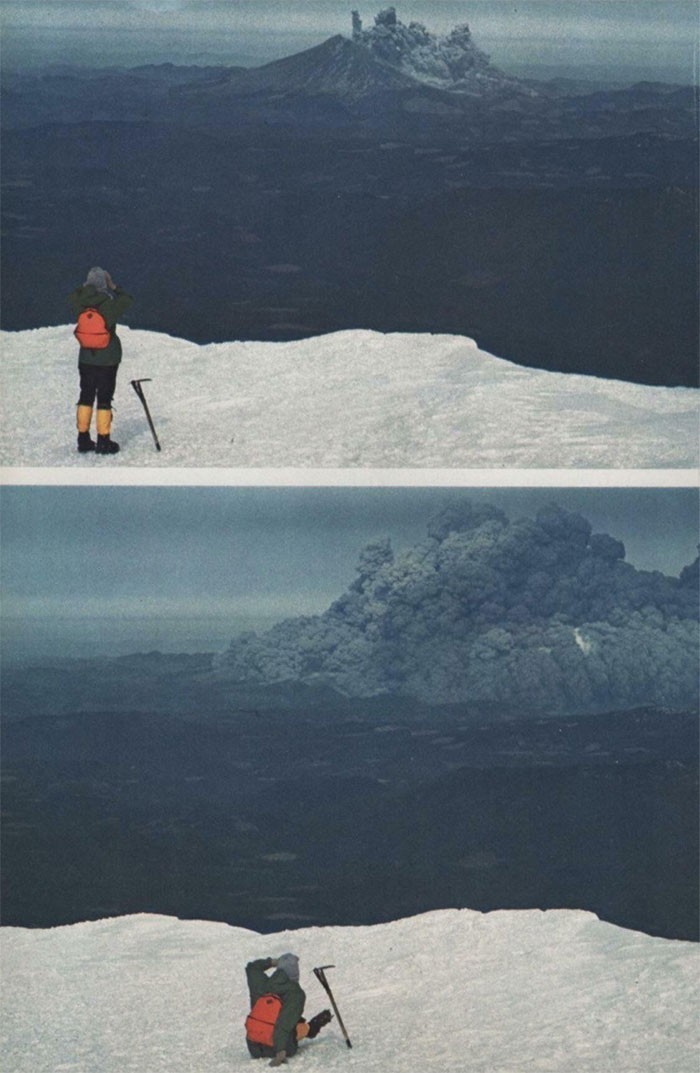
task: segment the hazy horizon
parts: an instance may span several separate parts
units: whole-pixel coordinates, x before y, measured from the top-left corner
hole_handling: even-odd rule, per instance
[[[60,63],[97,67],[108,65],[134,66],[167,62],[201,65],[257,66],[309,48],[338,33],[350,36],[352,7],[358,8],[366,26],[372,25],[374,16],[385,4],[344,3],[337,0],[243,0],[235,5],[221,0],[111,0],[107,3],[90,0],[1,0],[4,44],[4,65],[9,68],[38,67]],[[478,45],[490,54],[493,63],[515,73],[539,67],[545,75],[586,74],[590,77],[689,82],[696,78],[697,8],[693,0],[539,0],[525,0],[517,5],[501,0],[408,0],[404,3],[394,4],[401,22],[421,21],[434,33],[443,33],[468,20]]]
[[[698,493],[693,489],[520,489],[376,488],[30,487],[3,488],[4,524],[2,551],[3,592],[2,651],[6,662],[36,658],[123,655],[139,651],[222,651],[234,635],[249,629],[264,629],[284,618],[323,612],[351,583],[361,549],[374,538],[389,536],[396,553],[424,539],[429,519],[455,499],[490,503],[504,510],[511,520],[532,515],[549,502],[584,515],[598,531],[624,541],[627,561],[641,570],[658,570],[674,577],[696,558]]]

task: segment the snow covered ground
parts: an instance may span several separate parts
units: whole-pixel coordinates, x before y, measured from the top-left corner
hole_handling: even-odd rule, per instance
[[[75,447],[75,404],[78,396],[77,349],[70,325],[2,334],[2,408],[0,412],[0,463],[6,466],[103,468],[109,466],[320,468],[385,467],[693,468],[698,460],[698,393],[695,389],[652,387],[593,377],[527,369],[484,353],[468,338],[444,335],[381,334],[358,329],[290,343],[239,342],[201,346],[157,333],[121,328],[125,356],[119,375],[113,435],[123,452],[108,459],[77,455]],[[140,404],[128,381],[152,377],[145,390],[163,449],[157,454]]]
[[[590,913],[575,911],[505,911],[482,914],[466,910],[442,910],[374,927],[312,928],[266,936],[221,924],[142,915],[45,930],[1,929],[4,969],[2,1068],[15,1073],[229,1073],[267,1067],[265,1061],[253,1066],[245,1048],[242,1023],[248,1010],[243,967],[252,958],[278,955],[290,949],[300,955],[309,1016],[329,1004],[311,971],[313,965],[335,963],[328,976],[353,1046],[348,1050],[335,1021],[289,1062],[289,1068],[327,1073],[532,1073],[696,1073],[700,1059],[697,1019],[699,952],[694,944],[650,937],[603,923]]]

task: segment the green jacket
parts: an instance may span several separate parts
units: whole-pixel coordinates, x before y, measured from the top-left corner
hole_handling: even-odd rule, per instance
[[[246,967],[246,975],[249,989],[251,1008],[261,995],[273,993],[279,996],[282,1001],[282,1005],[273,1034],[274,1051],[286,1050],[288,1055],[294,1054],[297,1048],[296,1041],[296,1026],[302,1016],[306,996],[298,982],[291,980],[283,970],[277,968],[271,976],[266,976],[266,970],[272,967],[270,958],[251,961]]]
[[[76,288],[67,299],[74,309],[76,317],[86,308],[95,308],[100,312],[113,335],[106,349],[94,350],[80,347],[78,363],[107,366],[119,365],[122,357],[122,346],[115,329],[118,319],[131,305],[133,301],[132,297],[120,287],[116,287],[113,298],[99,291],[92,284]]]

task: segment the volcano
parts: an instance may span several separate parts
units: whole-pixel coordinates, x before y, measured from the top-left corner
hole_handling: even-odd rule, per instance
[[[461,95],[479,96],[503,91],[518,92],[531,96],[533,91],[519,80],[508,77],[490,63],[489,57],[474,44],[468,25],[457,26],[448,36],[439,37],[431,33],[421,24],[412,22],[407,26],[399,21],[393,8],[388,8],[376,15],[374,28],[364,30],[358,15],[354,12],[352,38],[339,34],[314,47],[256,68],[233,68],[214,85],[192,86],[190,92],[217,89],[238,95],[297,94],[309,95],[328,94],[354,101],[379,93],[431,88]]]

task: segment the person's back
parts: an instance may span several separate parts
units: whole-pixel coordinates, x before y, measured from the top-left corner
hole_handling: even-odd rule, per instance
[[[249,1052],[253,1058],[271,1057],[270,1066],[279,1066],[296,1053],[300,1039],[315,1037],[322,1026],[328,1023],[331,1018],[329,1011],[323,1011],[308,1023],[302,1017],[306,996],[299,983],[299,960],[294,954],[285,954],[277,959],[267,958],[250,961],[245,967],[252,1013],[260,999],[273,995],[279,998],[280,1004],[270,1032],[265,1029],[259,1034],[253,1030],[250,1014],[246,1022],[247,1033],[246,1040]],[[271,968],[275,970],[271,975],[266,975]],[[263,1037],[270,1042],[260,1042]]]
[[[133,302],[131,296],[112,281],[110,274],[99,267],[90,269],[84,284],[75,289],[68,299],[78,317],[90,310],[96,310],[95,321],[99,328],[93,340],[79,338],[80,346],[78,361],[80,376],[80,396],[77,409],[78,451],[82,453],[95,450],[101,454],[115,454],[120,448],[110,437],[112,418],[112,401],[116,385],[117,370],[122,358],[122,346],[116,331],[118,320]],[[95,400],[97,404],[97,444],[90,438],[90,427]]]

